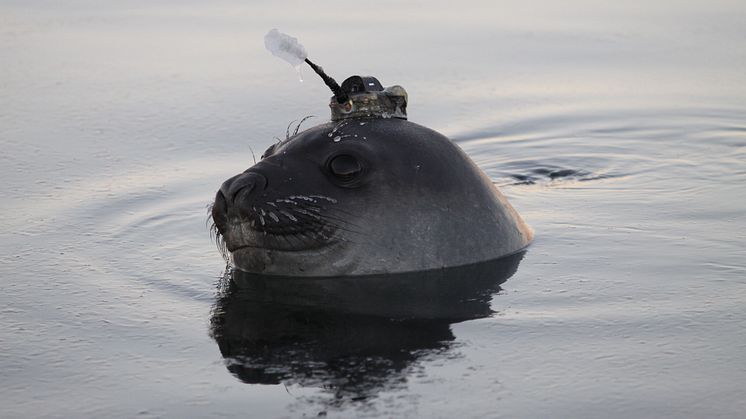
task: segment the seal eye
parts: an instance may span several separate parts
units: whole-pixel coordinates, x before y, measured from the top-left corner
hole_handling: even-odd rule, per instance
[[[362,166],[359,160],[353,156],[344,154],[335,156],[331,159],[328,165],[331,173],[343,182],[349,182],[354,180],[362,171]]]

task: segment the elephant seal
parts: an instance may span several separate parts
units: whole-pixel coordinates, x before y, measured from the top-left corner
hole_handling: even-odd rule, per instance
[[[314,127],[270,148],[256,165],[223,183],[212,207],[213,220],[236,268],[249,272],[274,275],[303,276],[342,276],[417,271],[470,264],[510,255],[526,247],[532,237],[530,229],[482,171],[451,141],[434,131],[404,120],[392,119],[351,120]]]
[[[353,76],[341,85],[351,99],[346,104],[331,100],[333,121],[295,134],[270,147],[254,166],[224,182],[217,193],[211,212],[217,234],[235,267],[246,272],[270,275],[307,277],[350,276],[419,271],[472,264],[513,254],[525,248],[532,239],[532,231],[489,179],[458,146],[439,133],[406,120],[406,92],[399,86],[384,89],[376,79]]]

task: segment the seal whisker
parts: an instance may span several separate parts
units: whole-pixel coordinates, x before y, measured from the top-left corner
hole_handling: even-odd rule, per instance
[[[294,122],[295,123],[297,120],[298,119],[291,121],[288,125],[286,129],[286,140],[290,138],[290,128]]]
[[[302,246],[306,246],[306,247],[314,245],[323,244],[329,241],[319,236],[312,230],[306,230],[295,234],[294,237],[300,242]]]
[[[208,215],[205,222],[207,227],[209,225],[209,233],[211,238],[215,243],[217,247],[219,252],[225,261],[228,261],[229,257],[229,253],[227,249],[227,245],[225,239],[222,235],[213,217],[213,209],[216,204],[212,203],[207,206]]]
[[[330,231],[328,235],[323,233],[325,228],[329,229],[328,228],[328,226],[320,225],[315,229],[310,229],[305,231],[304,234],[308,234],[312,235],[318,242],[320,236],[320,238],[324,241],[328,241],[327,242],[331,240],[331,237],[330,237],[333,233]]]
[[[286,217],[291,221],[296,222],[298,221],[298,218],[297,218],[291,214],[284,210],[279,210],[280,214],[284,215]]]
[[[294,248],[294,244],[290,242],[290,235],[279,235],[281,236],[276,236],[274,237],[282,238],[287,244],[290,248]]]
[[[309,195],[310,198],[320,199],[328,201],[334,204],[336,204],[338,201],[336,199],[329,197],[321,195]]]
[[[310,213],[298,213],[302,220],[314,225],[325,226],[330,226],[337,229],[356,234],[362,234],[362,232],[353,228],[361,228],[358,225],[326,215],[318,215]],[[306,217],[311,215],[311,218]]]
[[[300,246],[304,247],[308,247],[312,244],[317,243],[322,241],[314,236],[311,236],[313,233],[309,231],[304,231],[302,232],[294,233],[293,236],[300,244]]]
[[[210,233],[220,253],[224,260],[228,261],[229,257],[229,253],[226,242],[224,238],[220,233],[215,224],[210,227]]]
[[[321,219],[320,215],[314,212],[311,212],[303,208],[293,208],[292,210],[297,213],[305,215],[312,217],[316,219]]]
[[[332,220],[337,222],[355,227],[362,227],[355,223],[345,219],[329,214],[329,211],[333,211],[333,209],[325,208],[321,208],[321,210],[326,212],[317,211],[313,211],[315,212],[308,215],[317,216],[316,219]],[[296,212],[298,212],[296,208]]]
[[[297,215],[297,219],[310,226],[315,226],[319,227],[330,226],[334,228],[359,234],[359,232],[343,226],[340,224],[340,220],[336,220],[332,217],[329,217],[325,215],[306,211],[301,208],[293,208],[288,209]]]
[[[333,226],[335,228],[354,233],[359,234],[363,234],[357,229],[361,229],[360,225],[325,214],[320,215],[312,214],[305,214],[296,212],[303,220],[317,224],[323,225],[326,224]],[[312,216],[309,219],[307,215]]]
[[[292,210],[297,216],[296,218],[301,224],[310,225],[316,225],[323,224],[321,217],[315,214],[309,213],[305,213]]]
[[[293,200],[301,200],[309,202],[316,202],[316,200],[308,196],[302,195],[291,195],[293,196],[289,196],[288,199]]]
[[[308,202],[298,201],[293,201],[289,202],[297,206],[301,206],[307,209],[311,209],[316,212],[319,212],[320,210],[327,211],[334,211],[349,217],[354,217],[357,215],[351,212],[347,211],[340,208],[335,204],[329,205],[321,205],[316,203],[312,204]]]
[[[323,216],[323,219],[326,224],[333,224],[337,228],[342,229],[346,231],[362,234],[361,232],[355,229],[359,229],[363,228],[359,225],[336,218],[328,216]]]
[[[293,134],[294,136],[298,134],[300,128],[303,123],[310,118],[312,118],[316,116],[314,115],[308,115],[300,120],[295,129]]]
[[[322,216],[321,218],[313,220],[315,224],[321,227],[322,229],[331,227],[333,229],[339,230],[360,235],[363,234],[362,232],[357,230],[341,224],[342,220],[338,220],[330,217]],[[351,224],[353,227],[359,227],[358,225]]]
[[[255,154],[251,146],[249,146],[249,149],[251,153],[254,164],[256,164],[256,159]]]
[[[211,228],[215,226],[216,227],[213,219],[212,212],[215,204],[213,203],[209,204],[206,206],[207,216],[205,222],[205,226]]]
[[[363,235],[363,233],[359,231],[339,226],[335,226],[335,229],[343,231],[349,233],[357,235]]]
[[[307,205],[301,205],[302,208],[312,211],[316,213],[320,213],[322,211],[322,207]]]
[[[328,211],[335,211],[348,216],[354,216],[355,214],[343,210],[339,208],[335,204],[329,205],[321,205],[315,202],[313,203],[306,201],[290,201],[297,207],[301,207],[307,210],[310,210],[315,212]]]
[[[347,211],[335,205],[331,205],[331,206],[322,207],[331,211],[337,212],[345,216],[354,217],[357,215],[349,211]]]

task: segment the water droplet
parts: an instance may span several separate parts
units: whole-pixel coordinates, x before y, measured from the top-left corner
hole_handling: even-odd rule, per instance
[[[334,137],[333,141],[335,142],[339,142],[341,140],[341,136],[337,136],[335,137]]]
[[[303,78],[302,70],[302,66],[298,65],[299,66],[295,66],[295,68],[297,72],[299,77],[299,81],[302,83],[304,81]]]

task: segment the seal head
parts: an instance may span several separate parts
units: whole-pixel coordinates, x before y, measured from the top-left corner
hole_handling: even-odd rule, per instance
[[[439,133],[403,119],[374,117],[346,118],[311,128],[270,147],[256,165],[224,182],[216,196],[212,211],[215,227],[235,267],[247,272],[271,275],[298,276],[344,276],[419,271],[477,263],[516,253],[528,245],[532,237],[531,230],[487,177],[458,146]]]

